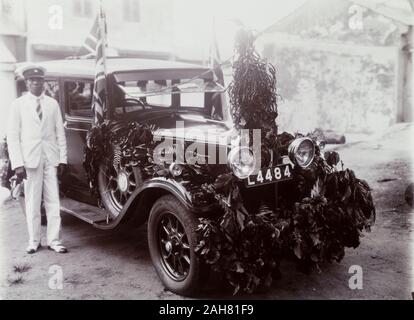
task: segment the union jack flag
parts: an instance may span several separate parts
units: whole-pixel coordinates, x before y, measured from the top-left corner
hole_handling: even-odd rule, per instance
[[[100,36],[100,18],[104,21],[102,21],[104,33],[105,35],[107,34],[107,30],[104,13],[103,13],[101,8],[101,13],[97,15],[95,19],[91,29],[81,48],[80,48],[76,54],[76,57],[80,57],[84,58],[95,57],[96,55],[96,49],[98,40]],[[102,16],[103,18],[100,17]]]
[[[95,56],[95,75],[92,102],[92,108],[94,115],[94,123],[99,124],[103,122],[104,118],[104,113],[106,110],[107,99],[106,76],[106,58],[105,53],[107,32],[105,15],[101,5],[100,11],[95,20],[91,30],[82,47],[78,53],[86,53],[86,57]]]
[[[77,57],[78,56],[86,57],[95,56],[96,50],[97,40],[99,36],[99,15],[97,15],[95,19],[92,27],[89,34],[85,40],[84,44],[82,46],[77,53]]]

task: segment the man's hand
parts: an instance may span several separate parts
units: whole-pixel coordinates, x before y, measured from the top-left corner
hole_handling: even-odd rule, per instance
[[[19,182],[23,181],[22,180],[27,178],[26,171],[24,167],[22,166],[15,169],[15,174]]]
[[[59,179],[62,179],[66,171],[67,165],[62,163],[61,162],[58,166],[57,170],[57,174]]]

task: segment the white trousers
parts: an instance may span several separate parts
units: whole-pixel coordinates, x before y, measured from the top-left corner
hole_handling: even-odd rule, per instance
[[[41,211],[42,191],[43,193],[43,199],[46,212],[47,222],[47,244],[50,246],[60,244],[60,230],[61,226],[60,207],[59,190],[57,176],[57,168],[46,161],[43,157],[38,167],[34,169],[32,168],[26,168],[27,179],[24,185],[26,213],[26,217],[29,236],[29,245],[36,246],[40,244],[41,236]]]

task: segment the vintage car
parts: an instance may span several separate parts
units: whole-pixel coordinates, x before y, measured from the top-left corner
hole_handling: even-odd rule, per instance
[[[247,210],[256,210],[264,204],[275,207],[278,190],[281,184],[290,183],[293,166],[307,167],[312,162],[315,152],[315,143],[310,139],[302,136],[290,143],[289,152],[271,160],[262,159],[263,171],[253,172],[254,155],[251,149],[237,144],[237,132],[233,128],[224,88],[216,82],[212,70],[202,66],[169,61],[119,58],[107,59],[107,93],[108,103],[105,121],[108,134],[116,135],[133,122],[153,129],[155,144],[165,142],[168,137],[175,143],[180,139],[184,141],[186,147],[197,140],[207,144],[205,150],[214,151],[224,160],[219,163],[208,162],[204,167],[215,167],[210,171],[197,170],[197,164],[190,165],[193,174],[186,174],[186,165],[173,161],[161,163],[157,168],[165,167],[164,174],[148,174],[143,162],[113,161],[116,151],[111,149],[110,161],[95,163],[97,172],[96,193],[91,193],[91,181],[85,169],[85,151],[88,146],[88,137],[94,122],[91,108],[94,80],[95,64],[94,59],[79,59],[43,62],[38,63],[47,70],[45,81],[46,93],[57,100],[61,108],[67,140],[68,160],[67,171],[61,182],[61,210],[74,216],[100,229],[109,230],[123,224],[138,226],[148,222],[148,240],[150,253],[155,269],[164,285],[170,290],[180,294],[188,295],[195,291],[209,271],[194,251],[197,241],[198,217],[222,214],[222,209],[214,198],[203,198],[200,188],[204,181],[213,181],[219,173],[227,172],[236,176],[240,182],[241,191],[248,199]],[[23,79],[17,79],[18,96],[26,91]],[[177,149],[168,150],[163,149],[162,156]],[[198,179],[197,183],[190,179]]]

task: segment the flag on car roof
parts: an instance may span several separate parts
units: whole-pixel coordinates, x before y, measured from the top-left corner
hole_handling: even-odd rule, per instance
[[[209,50],[209,65],[213,72],[213,77],[214,81],[224,87],[224,76],[221,65],[221,61],[219,52],[217,42],[215,31],[215,22],[213,18],[212,27],[212,36],[210,45]],[[216,117],[223,119],[223,113],[221,105],[221,102],[218,102],[217,99],[220,96],[218,92],[213,95],[213,104],[211,112],[212,117]]]
[[[219,52],[217,42],[215,31],[215,24],[213,19],[212,30],[212,39],[209,50],[209,64],[210,66],[213,70],[214,76],[214,80],[221,85],[224,86],[224,76],[221,65],[221,61]]]
[[[105,55],[106,39],[106,21],[102,6],[100,8],[100,12],[96,20],[97,22],[95,30],[95,22],[91,34],[96,30],[95,53],[95,75],[93,95],[92,104],[92,108],[94,115],[94,120],[95,124],[102,123],[104,119],[104,114],[106,107],[107,100],[106,75],[106,59]],[[91,40],[90,44],[93,44],[93,37],[88,36],[87,42],[89,38]]]
[[[92,27],[84,43],[78,52],[77,51],[77,56],[95,56],[97,42],[99,35],[99,15],[97,15],[95,19]]]

